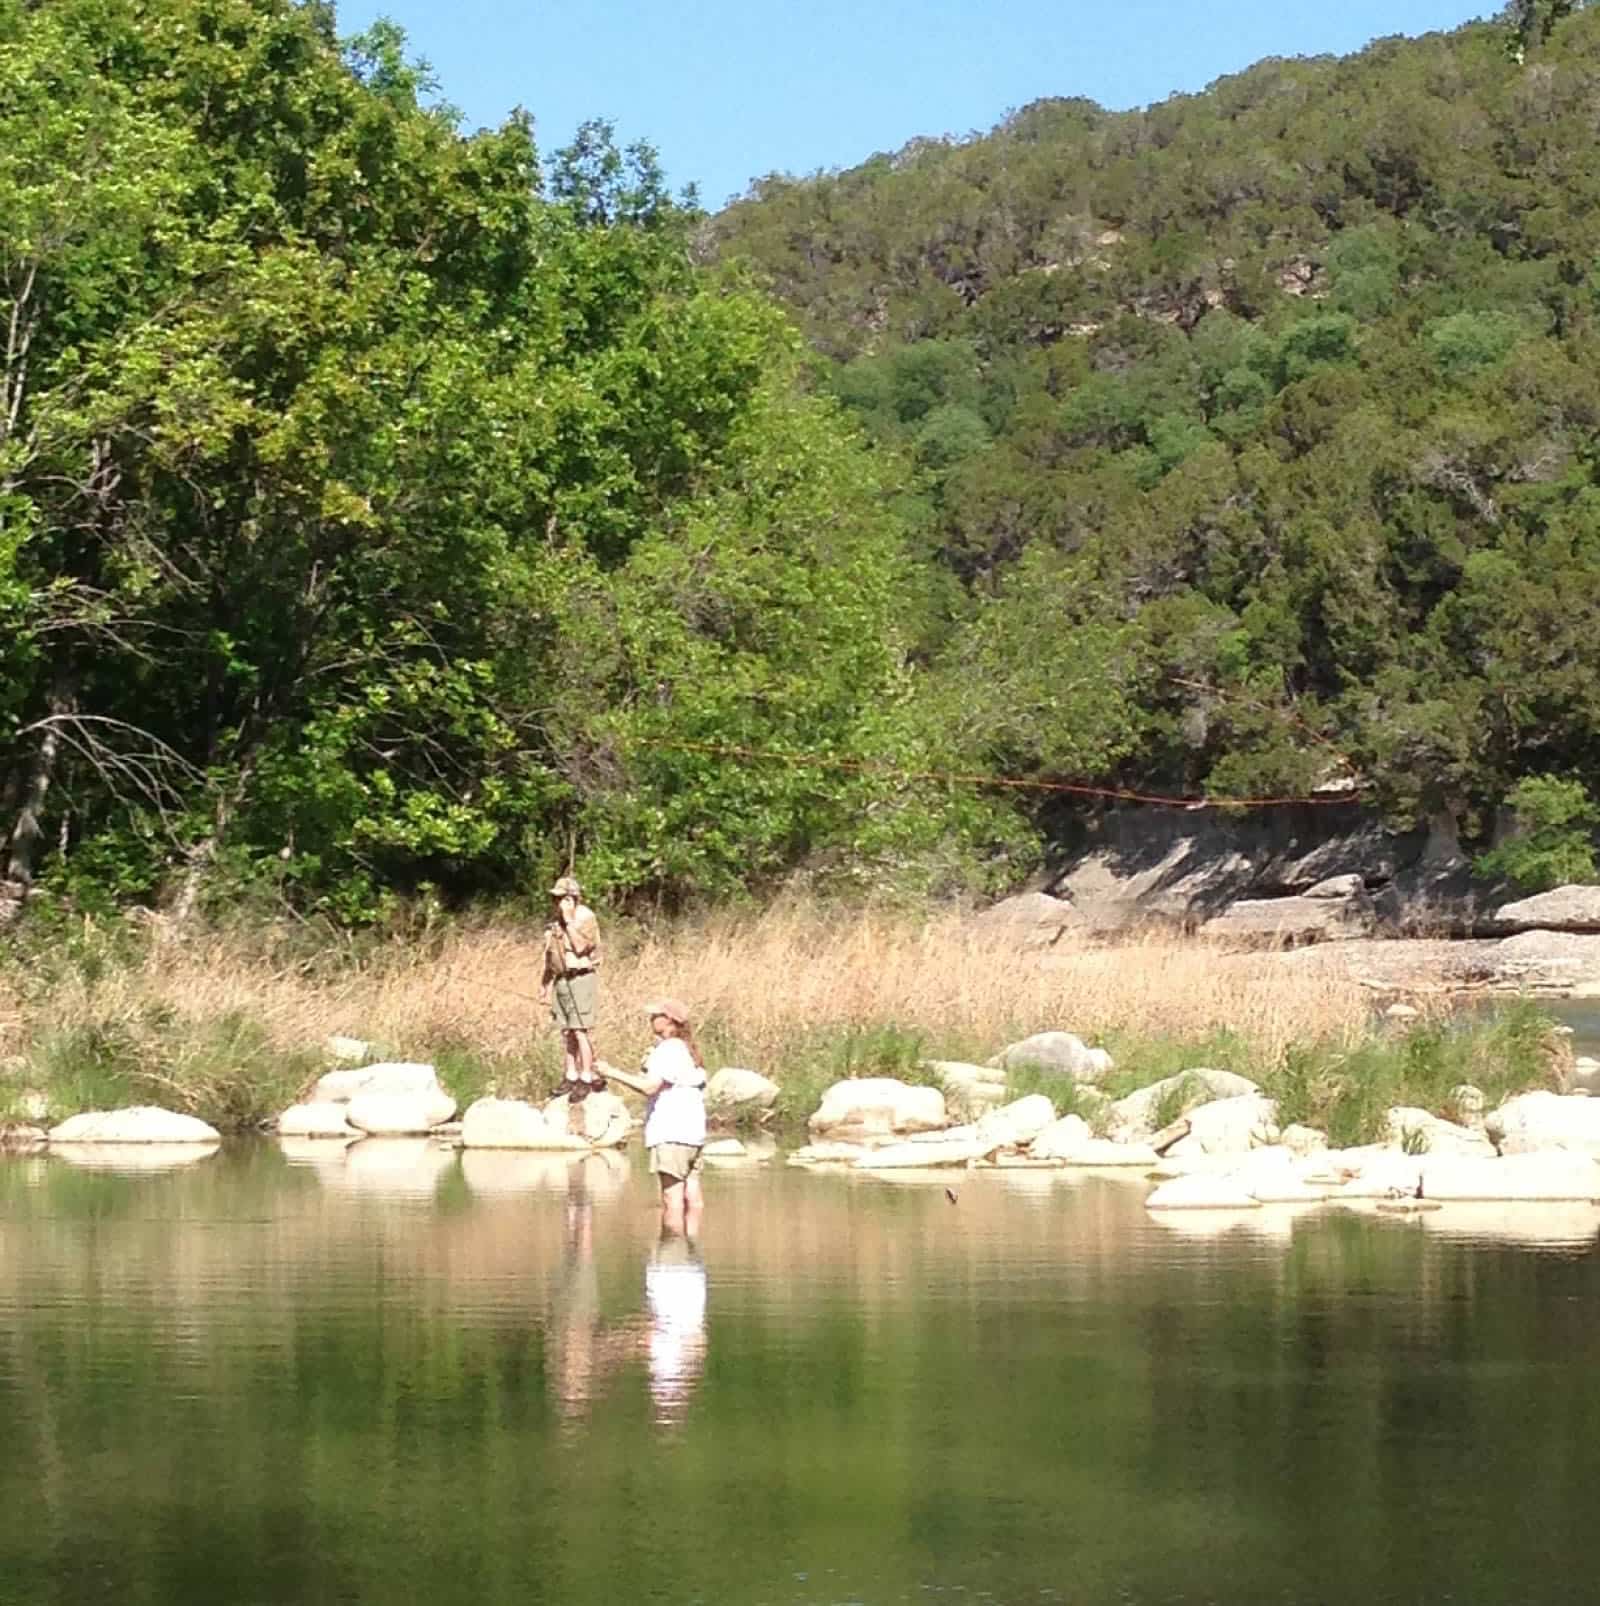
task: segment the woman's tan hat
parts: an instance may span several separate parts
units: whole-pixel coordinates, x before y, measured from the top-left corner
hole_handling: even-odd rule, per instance
[[[649,1018],[662,1014],[679,1025],[689,1024],[690,1017],[687,1006],[677,999],[665,998],[651,1003],[645,1006],[645,1012]]]
[[[579,882],[572,876],[562,876],[550,887],[550,895],[556,897],[570,896],[576,898],[581,896],[581,888]]]

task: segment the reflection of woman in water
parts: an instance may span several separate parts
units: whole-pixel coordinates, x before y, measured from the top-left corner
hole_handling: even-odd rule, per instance
[[[645,1362],[656,1421],[665,1425],[680,1421],[704,1368],[706,1351],[706,1275],[693,1240],[665,1232],[645,1269],[645,1311],[612,1323],[602,1319],[595,1256],[593,1202],[587,1169],[599,1156],[569,1163],[560,1282],[552,1306],[549,1329],[550,1361],[548,1375],[559,1413],[573,1425],[586,1418],[610,1377],[638,1358]]]
[[[657,1423],[675,1423],[683,1418],[689,1398],[704,1370],[706,1351],[706,1317],[707,1294],[705,1270],[692,1239],[664,1234],[645,1272],[646,1296],[650,1324],[647,1342],[649,1382]]]

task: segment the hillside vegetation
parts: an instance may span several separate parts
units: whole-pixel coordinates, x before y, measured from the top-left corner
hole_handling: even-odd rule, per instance
[[[1600,429],[1600,16],[1554,0],[1449,36],[1383,43],[1350,60],[1277,61],[1139,114],[1044,101],[967,143],[926,141],[838,176],[766,182],[714,220],[665,192],[653,153],[591,125],[568,151],[539,153],[527,117],[467,135],[388,25],[342,41],[331,5],[285,0],[56,0],[0,12],[0,915],[163,900],[177,911],[250,899],[351,923],[529,890],[571,863],[610,901],[656,910],[785,884],[925,892],[1016,882],[1058,823],[1033,794],[925,778],[949,772],[1228,796],[1356,787],[1398,821],[1441,809],[1480,835],[1516,787],[1559,823],[1548,863],[1593,864],[1569,842],[1600,757],[1597,434]]]
[[[1488,834],[1495,809],[1524,778],[1591,778],[1600,766],[1600,491],[1595,484],[1600,421],[1600,15],[1571,5],[1523,5],[1512,18],[1412,41],[1387,39],[1348,59],[1274,60],[1142,112],[1110,114],[1081,99],[1036,102],[979,139],[921,141],[844,173],[759,182],[706,231],[704,249],[747,262],[794,311],[822,359],[820,384],[840,396],[879,447],[915,462],[921,479],[910,511],[929,571],[920,696],[947,749],[975,767],[1225,794],[1293,794],[1343,780],[1398,819],[1446,810],[1470,833]]]
[[[180,908],[252,889],[351,921],[379,916],[399,898],[456,899],[542,887],[574,858],[596,884],[669,902],[768,882],[821,855],[873,868],[943,838],[934,814],[868,808],[859,782],[721,762],[687,743],[920,755],[894,721],[906,672],[906,539],[890,508],[899,469],[864,450],[833,404],[798,384],[802,344],[774,303],[688,258],[690,211],[666,193],[649,147],[618,151],[603,125],[541,159],[527,117],[466,136],[388,26],[341,41],[331,6],[280,0],[58,0],[0,9],[0,886],[0,919],[31,886],[37,908],[166,897]]]

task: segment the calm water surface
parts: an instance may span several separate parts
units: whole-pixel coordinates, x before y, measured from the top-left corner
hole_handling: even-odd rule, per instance
[[[1591,1602],[1600,1465],[1600,1209],[1462,1207],[1415,1219],[1263,1211],[1240,1227],[1148,1217],[1140,1182],[1027,1171],[960,1178],[954,1207],[934,1185],[766,1167],[716,1172],[700,1243],[659,1243],[641,1162],[473,1154],[393,1142],[340,1154],[245,1144],[167,1173],[85,1170],[57,1159],[0,1161],[0,1602],[886,1602]]]

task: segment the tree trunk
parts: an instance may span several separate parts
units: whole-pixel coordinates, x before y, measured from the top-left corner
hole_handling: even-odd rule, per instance
[[[33,880],[43,839],[43,822],[46,799],[57,770],[62,740],[59,722],[50,722],[44,726],[32,768],[23,784],[21,804],[11,832],[5,879],[17,885],[25,892]],[[51,716],[60,716],[72,712],[73,700],[66,677],[59,677],[50,701]]]

